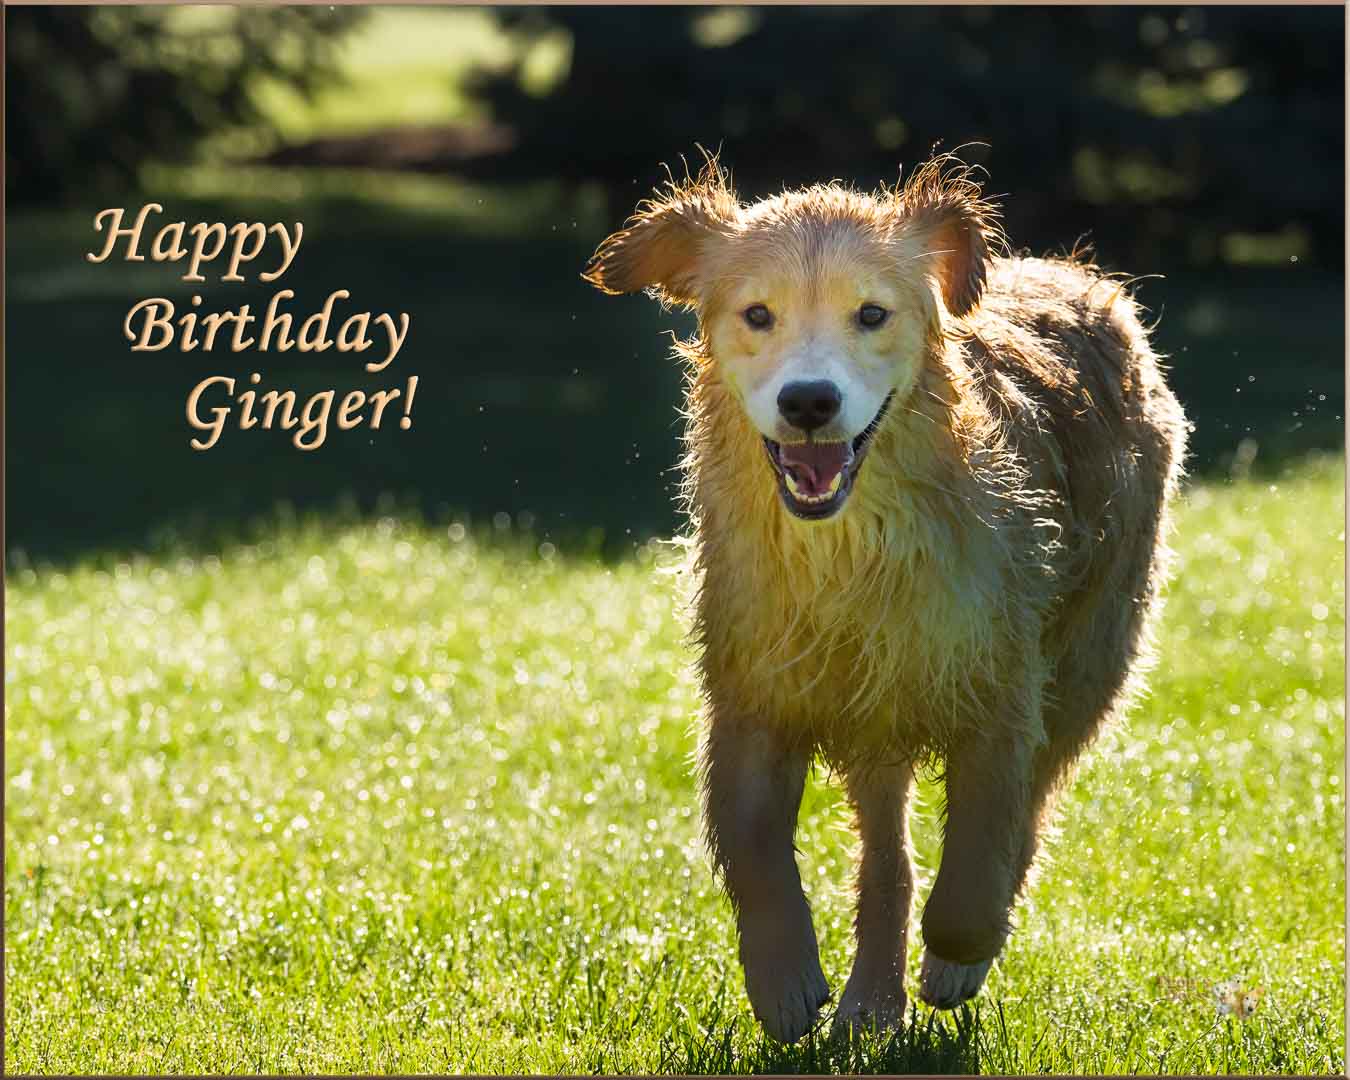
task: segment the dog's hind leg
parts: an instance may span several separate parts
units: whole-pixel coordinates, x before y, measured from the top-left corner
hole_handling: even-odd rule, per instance
[[[1078,592],[1067,597],[1045,642],[1055,659],[1054,674],[1042,699],[1042,713],[1047,740],[1038,751],[1023,846],[1018,861],[1018,890],[1024,892],[1057,795],[1072,775],[1074,764],[1107,722],[1125,712],[1153,661],[1152,631],[1160,611],[1159,595],[1168,562],[1166,499],[1178,480],[1174,461],[1181,447],[1159,445],[1146,457],[1154,462],[1153,470],[1136,473],[1130,498],[1139,505],[1131,529],[1117,523],[1110,530],[1122,538],[1113,547],[1092,549],[1096,558]]]
[[[1134,579],[1109,582],[1095,605],[1074,613],[1077,617],[1059,630],[1060,638],[1073,643],[1062,651],[1054,680],[1042,705],[1047,741],[1038,749],[1022,849],[1019,855],[1017,877],[1019,893],[1026,890],[1042,837],[1050,820],[1056,799],[1073,775],[1075,762],[1108,722],[1128,708],[1140,676],[1150,663],[1149,627],[1158,606],[1147,590],[1150,586],[1146,573],[1137,570]],[[1123,604],[1118,597],[1132,593],[1138,598]]]
[[[736,912],[746,989],[755,1013],[769,1035],[782,1042],[793,1042],[811,1029],[830,994],[821,967],[809,907],[802,890],[794,855],[793,838],[810,755],[792,747],[770,731],[736,720],[714,716],[701,745],[705,824],[708,843]]]
[[[907,824],[907,802],[913,779],[910,766],[857,766],[845,774],[849,800],[854,809],[861,846],[856,880],[855,959],[834,1023],[835,1030],[887,1030],[900,1025],[906,1004],[904,984],[908,922],[910,915],[913,881]]]
[[[1059,792],[1071,781],[1076,760],[1095,736],[1102,725],[1120,706],[1123,676],[1118,676],[1106,686],[1099,682],[1072,687],[1066,703],[1046,704],[1045,713],[1048,740],[1037,750],[1031,788],[1027,803],[1021,848],[1018,854],[1015,873],[1016,892],[1023,895],[1030,886],[1043,835],[1049,826]]]

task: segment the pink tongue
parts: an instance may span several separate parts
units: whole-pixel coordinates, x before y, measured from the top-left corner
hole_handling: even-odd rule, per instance
[[[827,491],[837,475],[852,462],[853,454],[851,445],[846,442],[780,444],[779,460],[784,469],[790,474],[799,490],[805,494],[814,496],[823,494]]]

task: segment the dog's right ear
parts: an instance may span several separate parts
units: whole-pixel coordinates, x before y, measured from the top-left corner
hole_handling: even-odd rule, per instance
[[[709,246],[733,232],[740,208],[721,168],[710,159],[698,177],[681,183],[669,182],[665,190],[643,202],[622,229],[603,241],[582,272],[582,278],[608,294],[621,294],[650,289],[664,302],[694,307],[699,299],[699,267]]]
[[[974,179],[974,170],[951,153],[935,156],[919,168],[896,194],[902,225],[922,246],[924,256],[932,260],[932,270],[947,309],[953,316],[965,316],[977,306],[984,290],[992,249],[1006,249],[1002,231],[997,222],[997,208],[983,197],[980,184]]]

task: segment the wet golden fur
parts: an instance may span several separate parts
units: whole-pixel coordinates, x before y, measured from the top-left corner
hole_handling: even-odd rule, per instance
[[[679,347],[688,364],[686,487],[698,584],[696,629],[708,714],[704,775],[710,843],[725,875],[741,841],[723,835],[758,806],[719,813],[715,764],[718,725],[762,733],[786,754],[821,755],[844,773],[974,754],[969,770],[1008,774],[1008,797],[982,812],[1013,818],[1002,872],[954,869],[946,875],[999,894],[969,918],[991,924],[978,934],[924,923],[929,945],[952,961],[998,949],[1008,923],[994,912],[1024,882],[1052,791],[1101,724],[1122,707],[1150,660],[1148,626],[1167,563],[1167,506],[1180,478],[1187,423],[1165,383],[1136,305],[1123,286],[1080,258],[1012,258],[970,171],[948,156],[928,163],[900,187],[865,195],[838,184],[815,186],[744,207],[716,163],[658,195],[600,247],[585,276],[607,292],[649,291],[699,312],[700,334]],[[920,357],[903,371],[844,510],[826,522],[797,521],[782,506],[761,441],[711,333],[739,272],[766,252],[800,290],[814,289],[824,266],[865,266],[898,281],[897,341]],[[756,1003],[767,1024],[793,1037],[793,1003]]]

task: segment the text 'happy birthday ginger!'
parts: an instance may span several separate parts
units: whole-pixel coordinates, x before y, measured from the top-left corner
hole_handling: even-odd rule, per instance
[[[185,305],[164,297],[150,297],[133,304],[123,322],[123,333],[133,352],[155,352],[175,347],[183,353],[221,349],[233,352],[336,352],[363,355],[365,372],[378,373],[389,367],[407,340],[411,317],[407,312],[396,313],[345,310],[352,294],[346,289],[331,290],[318,311],[307,314],[293,310],[294,290],[283,287],[262,304],[242,303],[223,310],[202,310],[203,296],[195,291]],[[170,221],[149,234],[149,216],[164,212],[160,203],[147,203],[128,227],[123,208],[106,208],[94,217],[94,231],[106,234],[102,251],[86,253],[88,262],[105,263],[125,241],[124,261],[185,262],[184,282],[206,283],[205,269],[221,270],[220,283],[246,283],[253,272],[260,283],[273,283],[291,268],[302,243],[304,224],[239,222],[227,228],[224,223]],[[292,443],[301,450],[315,450],[326,441],[338,390],[320,390],[299,403],[295,390],[246,390],[235,396],[236,378],[219,374],[200,380],[187,395],[187,424],[202,434],[188,440],[195,450],[208,450],[217,444],[225,428],[233,422],[241,429],[278,427],[292,433]],[[411,375],[402,387],[346,391],[336,409],[336,425],[341,431],[364,426],[378,430],[387,408],[401,397],[400,428],[408,430],[418,378]],[[254,387],[262,381],[256,370],[247,377]]]

